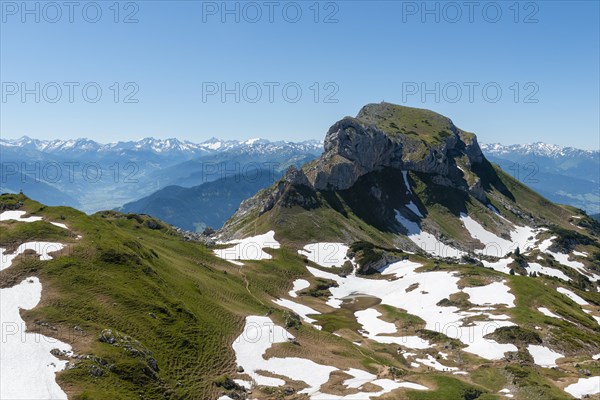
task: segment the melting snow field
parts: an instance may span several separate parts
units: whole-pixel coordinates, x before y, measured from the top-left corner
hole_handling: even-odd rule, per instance
[[[405,274],[414,272],[418,268],[423,266],[422,264],[418,263],[408,260],[404,260],[385,266],[378,271],[383,275],[394,275],[398,278],[402,278]]]
[[[553,313],[548,309],[544,307],[539,307],[538,310],[539,311],[546,316],[556,318],[565,320],[562,317],[554,313]]]
[[[486,247],[483,249],[474,250],[477,253],[491,256],[502,257],[518,248],[522,251],[528,250],[534,246],[535,242],[535,237],[537,233],[535,229],[525,226],[514,226],[514,228],[510,233],[511,240],[504,239],[491,232],[487,231],[483,226],[466,214],[462,213],[460,218],[463,224],[470,234],[472,238],[477,239]]]
[[[65,246],[63,244],[51,242],[26,242],[28,243],[21,244],[13,254],[5,254],[5,249],[0,248],[0,271],[5,269],[11,266],[14,259],[21,254],[28,250],[33,250],[40,256],[40,260],[45,261],[53,258],[48,254],[50,253],[62,250]]]
[[[463,291],[469,295],[470,302],[477,305],[486,305],[503,304],[509,307],[515,307],[514,303],[515,297],[509,292],[510,288],[505,284],[506,280],[501,282],[494,282],[485,286],[463,288]],[[490,296],[490,291],[495,292],[496,296]]]
[[[486,246],[484,249],[478,249],[474,251],[481,254],[481,253],[493,256],[501,257],[505,255],[517,246],[510,241],[499,237],[493,233],[488,231],[476,221],[469,216],[461,212],[460,219],[472,238],[476,239]],[[488,254],[489,252],[493,254]]]
[[[556,269],[543,266],[537,263],[529,263],[527,270],[529,272],[537,272],[535,273],[559,278],[568,281],[572,280],[568,276],[561,271]]]
[[[501,259],[495,262],[491,262],[484,260],[482,260],[482,262],[486,268],[490,268],[495,270],[506,274],[510,274],[510,269],[508,266],[515,260],[511,257]]]
[[[586,269],[584,264],[578,261],[569,260],[569,254],[561,253],[557,253],[549,251],[549,247],[553,244],[552,243],[556,238],[556,236],[553,236],[548,239],[544,240],[539,246],[539,250],[544,253],[551,255],[556,261],[565,266],[569,267],[586,276],[591,277],[595,280],[600,280],[600,275],[594,274],[590,272]],[[574,251],[573,254],[580,256],[585,253],[581,253]]]
[[[298,279],[293,282],[293,289],[289,292],[289,296],[294,298],[298,297],[297,291],[298,292],[309,287],[310,283],[306,280],[302,279]]]
[[[62,390],[55,380],[55,373],[65,368],[67,362],[59,359],[49,352],[53,349],[57,349],[67,352],[71,352],[71,347],[67,344],[40,334],[27,332],[27,327],[20,314],[21,309],[30,310],[38,304],[41,298],[42,286],[38,278],[31,277],[10,288],[0,289],[0,324],[2,328],[0,342],[0,399],[67,399],[67,395]],[[16,257],[28,250],[33,250],[40,256],[40,260],[45,261],[53,258],[48,254],[64,249],[64,245],[58,243],[34,241],[21,244],[13,254],[5,254],[5,249],[0,248],[0,271],[10,267]],[[22,218],[26,211],[6,211],[0,214],[0,221],[14,220],[21,222],[33,222],[42,220],[42,217],[34,217]],[[66,228],[65,224],[51,223],[57,226]]]
[[[241,240],[236,240],[218,244],[233,244],[234,246],[223,249],[214,250],[214,253],[219,257],[238,265],[244,265],[237,260],[263,260],[273,258],[270,254],[264,252],[263,248],[280,249],[280,244],[275,240],[274,236],[275,232],[272,230],[264,234],[246,238]]]
[[[286,342],[294,338],[291,334],[281,327],[274,324],[270,318],[257,316],[248,316],[243,332],[232,344],[236,357],[237,364],[244,368],[244,373],[249,375],[256,384],[268,386],[282,386],[286,383],[283,379],[261,375],[260,370],[276,375],[305,383],[308,387],[300,391],[301,394],[308,394],[311,399],[325,399],[329,400],[338,399],[366,399],[379,396],[402,387],[426,391],[427,387],[408,382],[398,382],[388,379],[379,379],[374,375],[358,369],[350,369],[344,372],[353,377],[344,381],[344,385],[349,388],[357,389],[368,383],[378,386],[382,390],[375,392],[362,392],[345,396],[332,395],[320,392],[321,386],[328,382],[332,372],[340,370],[336,367],[318,364],[310,360],[296,357],[287,357],[283,358],[273,357],[265,360],[264,355],[273,344]]]
[[[26,211],[5,211],[0,214],[0,221],[7,221],[12,220],[20,222],[34,222],[43,220],[43,218],[35,216],[24,218],[23,217],[26,213]],[[53,225],[60,227],[64,229],[69,229],[65,224],[61,223],[53,222],[49,222]]]
[[[556,289],[559,293],[563,294],[568,297],[572,300],[579,305],[589,305],[589,303],[579,296],[570,290],[569,290],[565,288],[559,287]]]
[[[406,207],[419,217],[423,218],[423,216],[416,205],[411,201],[406,205]]]
[[[363,326],[363,336],[367,337],[377,342],[387,344],[393,343],[416,349],[425,349],[431,347],[431,345],[428,341],[417,336],[382,336],[382,334],[396,334],[397,330],[395,324],[383,320],[379,318],[382,314],[372,308],[367,309],[355,312],[357,322]]]
[[[308,323],[313,324],[317,321],[307,316],[309,314],[319,314],[321,313],[307,306],[285,299],[279,299],[277,300],[273,300],[274,303],[283,307],[291,310],[300,316],[304,321]],[[321,330],[321,327],[316,325],[312,325],[317,329]]]
[[[445,366],[440,363],[432,356],[428,354],[426,359],[418,359],[417,357],[416,361],[421,363],[434,369],[440,371],[457,371],[458,369],[459,368]]]
[[[590,306],[590,304],[585,300],[573,292],[565,288],[559,287],[558,286],[557,291],[564,295],[568,297],[576,303],[581,306]],[[600,325],[600,317],[598,316],[592,315],[593,311],[591,310],[582,308],[582,309],[585,313],[590,314],[591,316],[596,322],[596,323]]]
[[[558,359],[564,357],[564,355],[553,351],[545,346],[535,345],[530,344],[527,348],[534,360],[534,363],[542,367],[549,368],[557,366],[556,361]]]
[[[437,305],[441,300],[446,299],[452,294],[462,291],[458,288],[459,277],[453,273],[445,271],[432,271],[419,273],[415,271],[420,265],[416,263],[392,263],[386,270],[402,278],[391,280],[369,279],[353,275],[342,277],[331,273],[308,267],[309,272],[315,276],[335,281],[339,286],[330,288],[331,296],[327,304],[338,309],[345,297],[360,294],[381,298],[382,303],[401,309],[424,320],[426,329],[436,331],[461,341],[467,345],[464,350],[488,359],[501,359],[505,352],[518,350],[513,344],[501,344],[483,337],[499,328],[514,324],[508,321],[493,320],[493,314],[479,311],[461,311],[454,306],[446,307]],[[515,298],[509,292],[509,287],[499,282],[470,290],[481,304],[506,304],[511,308]],[[371,333],[391,329],[384,321],[374,320],[378,315],[371,311],[359,315],[372,340],[382,341],[382,337]],[[404,347],[422,348],[422,338],[418,347],[407,337],[394,337]],[[463,320],[474,316],[488,317],[487,321],[474,321],[466,327]],[[406,291],[409,287],[417,286],[415,290]]]
[[[341,267],[345,262],[350,260],[346,255],[349,247],[341,243],[333,243],[324,242],[320,243],[314,243],[304,246],[303,250],[298,250],[298,253],[308,258],[308,260],[321,266],[326,268],[335,267]]]
[[[13,220],[21,222],[31,222],[40,221],[44,218],[41,217],[33,216],[25,218],[22,217],[28,212],[24,211],[5,211],[0,214],[0,221],[6,221]]]
[[[402,216],[398,210],[396,210],[396,219],[407,231],[408,238],[424,251],[432,255],[440,257],[450,257],[459,258],[465,253],[457,249],[445,244],[437,239],[434,235],[421,230],[421,228],[418,223],[410,221],[410,220]]]
[[[67,399],[66,395],[55,381],[55,373],[65,368],[66,362],[58,359],[49,352],[57,347],[59,350],[70,351],[70,346],[57,340],[35,333],[27,333],[25,323],[19,314],[20,309],[32,309],[40,302],[42,286],[37,277],[30,277],[13,287],[0,290],[0,318],[2,326],[2,337],[0,343],[0,364],[2,368],[0,375],[0,399]]]
[[[600,376],[595,376],[593,377],[585,378],[581,378],[575,383],[568,386],[564,389],[566,392],[579,399],[586,395],[591,395],[595,394],[600,393]]]
[[[571,281],[571,278],[569,277],[563,272],[557,269],[543,266],[538,263],[529,263],[527,268],[527,272],[536,272],[537,274],[541,274],[562,279],[566,281]],[[507,257],[494,262],[490,262],[482,259],[482,262],[486,268],[490,268],[495,270],[506,274],[510,274],[510,269],[509,265],[515,260],[511,257]],[[539,257],[538,257],[538,259],[544,259]]]

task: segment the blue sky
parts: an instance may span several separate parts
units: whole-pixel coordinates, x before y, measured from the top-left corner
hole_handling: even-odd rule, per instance
[[[203,141],[213,136],[240,139],[255,137],[290,140],[322,139],[330,125],[345,115],[355,115],[363,104],[384,101],[435,110],[450,117],[460,128],[477,133],[481,142],[522,143],[541,141],[589,149],[599,149],[600,38],[599,2],[475,2],[471,11],[461,2],[428,2],[429,14],[421,2],[381,1],[303,2],[273,2],[227,3],[232,13],[223,13],[223,2],[190,1],[118,2],[118,16],[113,2],[78,2],[69,21],[69,9],[60,5],[61,16],[46,3],[26,2],[35,13],[26,14],[21,2],[3,2],[0,40],[2,93],[0,134],[4,137],[72,138],[87,137],[103,142],[141,138],[147,136]],[[96,3],[103,14],[96,18]],[[69,100],[69,87],[73,88],[73,98]],[[222,88],[231,90],[221,98]]]

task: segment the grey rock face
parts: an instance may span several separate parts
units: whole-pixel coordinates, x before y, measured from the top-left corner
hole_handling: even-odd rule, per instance
[[[286,172],[285,176],[275,186],[275,190],[271,192],[263,202],[260,212],[261,214],[269,210],[278,202],[283,199],[284,195],[288,197],[287,201],[284,201],[284,207],[288,203],[302,206],[308,208],[315,207],[315,199],[305,196],[296,190],[290,192],[290,188],[295,187],[295,188],[304,187],[312,188],[311,184],[303,171],[291,165]]]
[[[352,186],[359,177],[369,172],[391,165],[398,167],[402,165],[401,157],[402,153],[402,146],[396,146],[384,132],[374,127],[368,127],[351,118],[344,118],[329,129],[325,139],[325,152],[313,170],[314,176],[312,184],[316,190],[333,190],[346,189]]]
[[[325,139],[325,152],[317,163],[306,169],[306,173],[313,187],[318,190],[342,190],[350,188],[361,175],[387,167],[426,173],[438,176],[438,180],[449,186],[463,186],[467,190],[467,185],[456,178],[463,176],[454,160],[460,158],[467,168],[483,161],[483,155],[474,135],[467,134],[452,125],[452,132],[438,143],[423,145],[422,139],[400,134],[392,137],[385,132],[372,125],[368,125],[355,118],[346,117],[335,124],[329,130]],[[469,185],[469,190],[479,198],[484,195],[477,181]]]
[[[327,193],[317,193],[351,189],[362,176],[389,168],[426,174],[430,180],[436,184],[457,189],[468,193],[484,203],[489,202],[479,177],[472,168],[485,160],[474,134],[463,131],[454,125],[450,119],[431,111],[383,103],[366,105],[356,117],[345,117],[331,126],[324,139],[324,152],[320,158],[304,165],[302,169],[290,168],[282,179],[269,188],[242,202],[238,210],[221,232],[222,238],[233,238],[243,230],[245,222],[253,213],[259,216],[271,210],[277,205],[283,208],[299,206],[309,210],[319,207]],[[383,203],[381,188],[371,187],[371,196]],[[410,241],[403,248],[414,246]]]

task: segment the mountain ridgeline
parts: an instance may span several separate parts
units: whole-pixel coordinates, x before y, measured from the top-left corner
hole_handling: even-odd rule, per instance
[[[280,171],[257,169],[241,174],[236,174],[188,188],[180,186],[167,186],[146,197],[126,204],[116,210],[126,213],[146,214],[160,219],[182,229],[195,232],[202,232],[207,228],[220,228],[235,212],[238,208],[240,203],[260,190],[269,186],[282,176]]]
[[[500,144],[492,144],[482,145],[482,149],[487,158],[492,162],[499,165],[503,170],[522,182],[553,202],[571,205],[584,210],[590,215],[598,214],[600,210],[600,150],[584,150],[547,144],[538,142],[533,144],[504,146]]]
[[[0,195],[0,287],[2,319],[57,340],[51,343],[9,333],[0,345],[3,366],[0,398],[23,392],[31,398],[84,399],[321,400],[328,399],[486,400],[508,398],[523,400],[566,400],[600,394],[600,223],[576,208],[552,203],[487,160],[474,135],[455,126],[450,119],[431,111],[382,103],[366,105],[355,117],[342,118],[327,131],[323,155],[302,164],[295,155],[283,175],[262,174],[264,180],[240,182],[233,176],[189,188],[168,187],[124,210],[147,209],[177,223],[198,228],[208,207],[228,214],[239,200],[233,193],[253,193],[215,235],[191,235],[151,216],[107,210],[88,215],[68,207],[48,207],[20,194]],[[22,388],[19,379],[45,383]],[[37,356],[19,357],[21,349]]]
[[[301,165],[322,153],[322,143],[317,141],[291,142],[252,139],[244,141],[211,139],[201,143],[168,139],[147,138],[135,141],[101,144],[88,139],[43,141],[24,137],[16,140],[0,139],[0,191],[10,193],[24,192],[48,205],[65,205],[74,207],[86,212],[111,209],[142,198],[169,186],[193,187],[228,176],[245,173],[250,170],[263,169],[279,171],[284,170],[290,165]]]
[[[460,215],[470,215],[500,235],[506,235],[509,223],[532,226],[552,225],[563,226],[579,211],[554,205],[489,162],[482,153],[474,134],[459,129],[448,118],[431,111],[382,103],[366,105],[355,118],[347,117],[334,124],[326,134],[324,155],[298,169],[290,169],[280,182],[243,203],[238,211],[223,229],[224,237],[243,236],[263,223],[283,232],[285,238],[301,243],[313,240],[334,241],[363,240],[377,240],[390,245],[404,244],[416,251],[416,247],[396,234],[407,234],[407,228],[398,222],[398,215],[434,234],[442,242],[465,251],[483,245],[469,235],[460,222]],[[303,218],[302,209],[311,211],[312,218]]]

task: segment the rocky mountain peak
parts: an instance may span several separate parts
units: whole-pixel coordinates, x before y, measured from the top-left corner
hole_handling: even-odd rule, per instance
[[[388,167],[438,175],[440,182],[453,185],[470,173],[471,166],[483,162],[483,156],[475,135],[461,130],[455,126],[449,118],[428,110],[401,106],[388,103],[368,104],[361,109],[356,117],[346,117],[334,124],[327,133],[324,146],[325,152],[318,161],[305,167],[306,176],[316,190],[342,190],[350,188],[362,175]],[[476,177],[471,177],[469,186],[477,185]]]

